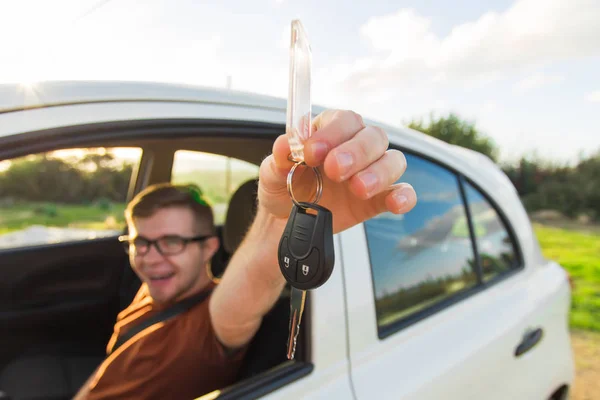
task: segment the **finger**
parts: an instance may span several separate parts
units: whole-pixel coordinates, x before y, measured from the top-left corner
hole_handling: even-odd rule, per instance
[[[318,166],[323,162],[329,151],[353,137],[365,127],[362,117],[358,114],[352,111],[340,110],[328,110],[318,115],[313,122],[313,132],[310,138],[304,144],[304,154],[305,162],[310,166]]]
[[[369,200],[363,208],[365,213],[364,218],[369,219],[374,217],[384,212],[389,211],[395,214],[401,214],[409,212],[415,205],[417,201],[417,197],[413,187],[407,183],[400,183],[392,185]]]
[[[378,160],[367,168],[357,173],[349,179],[350,190],[358,197],[362,199],[368,199],[388,188],[402,176],[406,168],[406,160],[402,152],[395,150],[389,150]]]
[[[284,217],[289,210],[289,206],[292,202],[281,201],[281,199],[289,199],[287,192],[286,179],[288,170],[277,167],[274,155],[272,154],[263,160],[260,166],[259,173],[258,198],[258,203],[270,209],[273,214]]]
[[[363,129],[353,138],[337,147],[327,155],[324,165],[324,170],[328,177],[334,181],[341,182],[367,167],[382,157],[385,153],[388,147],[389,143],[387,135],[384,130],[378,127],[368,126]],[[404,159],[403,163],[405,166],[406,162]]]
[[[406,183],[400,183],[402,184],[393,185],[391,191],[382,193],[380,199],[383,199],[384,206],[381,208],[385,211],[389,211],[395,214],[401,214],[406,213],[413,209],[417,202],[417,196],[413,187]]]
[[[290,150],[289,144],[287,138],[285,134],[278,136],[273,145],[273,149],[274,161],[277,167],[283,169],[288,169],[288,170],[292,167],[293,163],[289,160]]]
[[[273,175],[276,177],[279,185],[287,185],[287,175],[291,168],[296,163],[289,160],[290,152],[290,148],[286,135],[281,135],[275,140],[273,147],[273,158],[272,156],[273,165],[269,166]],[[305,167],[303,168],[299,168],[295,171],[294,178],[294,183],[305,180],[306,171],[309,169]]]
[[[269,189],[273,190],[277,190],[281,187],[285,187],[285,182],[287,174],[286,169],[278,168],[275,161],[275,156],[271,154],[263,160],[259,168],[259,185],[264,186]]]

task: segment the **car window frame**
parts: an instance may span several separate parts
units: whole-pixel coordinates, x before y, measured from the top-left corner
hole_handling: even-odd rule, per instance
[[[462,172],[448,164],[428,154],[402,146],[390,143],[389,148],[399,150],[405,154],[420,158],[444,169],[456,178],[457,184],[468,225],[470,239],[474,254],[477,283],[472,287],[453,294],[431,305],[395,321],[384,327],[380,327],[376,318],[375,322],[377,334],[380,341],[392,336],[415,324],[428,318],[480,293],[514,275],[522,272],[525,266],[522,247],[515,230],[503,210],[481,186],[477,184]],[[504,273],[499,274],[485,283],[482,278],[481,260],[473,227],[473,223],[464,183],[469,183],[474,189],[478,191],[496,212],[503,224],[513,244],[515,251],[515,257],[518,263],[516,267]],[[375,297],[375,281],[371,253],[368,249],[368,236],[365,222],[362,226],[367,248],[373,298],[374,315],[377,319],[377,301]]]

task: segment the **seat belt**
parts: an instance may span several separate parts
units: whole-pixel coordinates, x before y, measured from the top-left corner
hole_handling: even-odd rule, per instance
[[[185,299],[159,312],[153,316],[143,321],[139,325],[134,326],[121,336],[119,336],[109,354],[109,355],[113,353],[126,342],[140,332],[153,325],[170,319],[190,309],[190,308],[206,299],[211,294],[212,290],[211,289]]]

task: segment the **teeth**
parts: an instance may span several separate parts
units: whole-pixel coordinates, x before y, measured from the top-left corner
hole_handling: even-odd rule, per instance
[[[153,280],[165,279],[170,277],[174,274],[168,274],[167,275],[159,276],[155,276],[149,278]]]

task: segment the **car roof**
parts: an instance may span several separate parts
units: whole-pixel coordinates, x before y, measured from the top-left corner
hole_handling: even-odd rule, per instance
[[[285,114],[287,106],[287,99],[254,93],[184,84],[156,82],[116,81],[44,81],[31,84],[0,84],[0,114],[16,112],[31,109],[80,104],[121,102],[126,101],[196,103],[230,105],[259,110],[273,110]],[[399,143],[409,143],[418,147],[427,147],[429,153],[434,152],[446,159],[448,155],[480,173],[482,165],[495,166],[489,158],[475,151],[448,144],[425,134],[405,127],[388,125],[365,118],[365,123],[379,125],[391,136],[396,138]],[[315,115],[326,108],[313,104],[312,110]]]
[[[120,102],[128,101],[165,102],[230,105],[247,108],[278,111],[285,115],[287,104],[287,99],[254,93],[241,91],[183,84],[156,82],[112,81],[44,81],[31,84],[0,84],[0,114],[38,108],[82,104]],[[382,127],[390,134],[408,136],[417,141],[432,140],[439,143],[433,144],[448,148],[452,146],[407,128],[389,126],[375,121],[371,121],[365,118],[366,123],[373,123]],[[313,104],[312,109],[313,114],[317,114],[326,108]]]
[[[0,84],[0,113],[35,108],[74,104],[120,101],[170,101],[221,104],[229,104],[270,109],[286,110],[286,103],[284,99],[253,93],[223,89],[171,83],[123,81],[45,81],[32,84]]]
[[[0,84],[0,114],[38,108],[80,104],[132,101],[143,101],[197,103],[231,105],[249,108],[286,112],[287,99],[254,93],[241,91],[183,84],[155,82],[115,81],[44,81],[31,84]],[[368,123],[372,122],[382,127],[389,133],[393,135],[400,133],[418,141],[429,140],[437,142],[433,145],[449,148],[454,147],[424,134],[407,128],[386,125],[376,121],[371,121],[365,118]],[[315,115],[322,111],[325,107],[313,105],[312,110]]]

